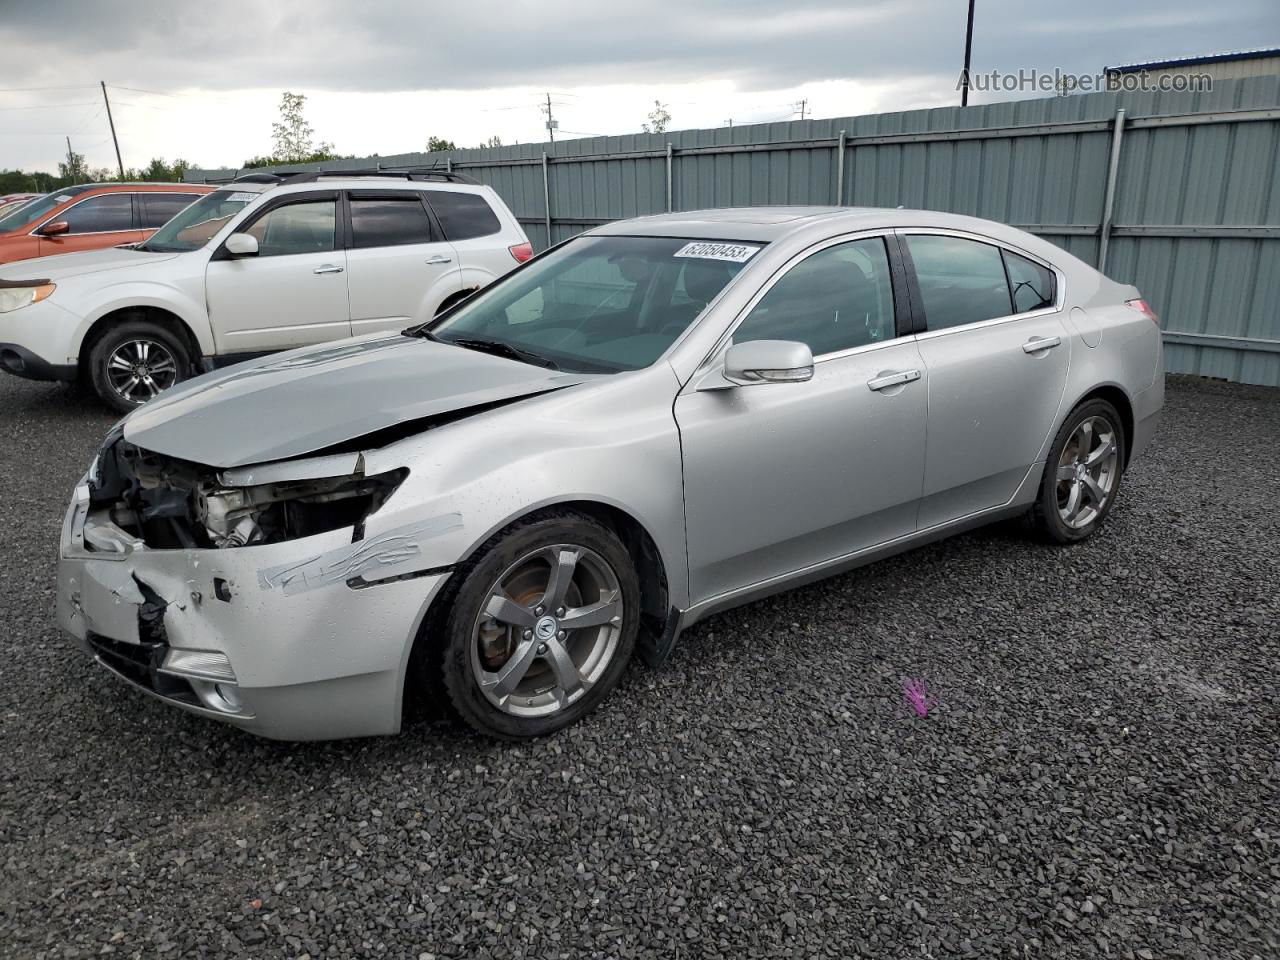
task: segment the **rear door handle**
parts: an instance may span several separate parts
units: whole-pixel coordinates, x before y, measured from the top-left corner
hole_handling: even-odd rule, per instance
[[[430,265],[441,265],[451,263],[451,257],[440,255],[436,255],[424,260],[425,264]]]
[[[1046,337],[1048,338],[1033,337],[1026,342],[1022,348],[1027,354],[1032,354],[1047,350],[1061,345],[1061,338],[1058,336]]]
[[[868,387],[873,391],[879,391],[894,386],[908,383],[920,379],[922,373],[917,368],[888,374],[874,378],[867,383]]]
[[[341,266],[335,265],[322,265],[313,271],[316,275],[323,274],[328,274],[341,273],[345,269]]]

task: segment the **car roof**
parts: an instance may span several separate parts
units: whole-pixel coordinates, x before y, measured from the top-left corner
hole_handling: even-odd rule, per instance
[[[201,184],[190,184],[175,182],[97,182],[56,189],[50,192],[62,194],[75,195],[92,191],[103,192],[165,192],[169,191],[186,192],[196,191],[205,192],[214,189]]]
[[[699,210],[659,214],[611,222],[592,229],[589,235],[686,237],[692,239],[719,239],[771,243],[800,233],[835,235],[862,230],[904,228],[951,229],[976,233],[997,240],[1021,246],[1034,243],[1038,250],[1041,245],[1037,238],[1013,227],[989,220],[935,211],[894,208],[816,206],[758,206]]]

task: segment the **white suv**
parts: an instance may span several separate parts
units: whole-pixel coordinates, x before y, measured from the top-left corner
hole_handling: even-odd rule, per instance
[[[29,260],[0,268],[0,369],[32,379],[86,380],[111,407],[127,412],[188,376],[256,355],[369,333],[398,330],[430,319],[532,256],[532,247],[516,219],[492,189],[455,174],[432,171],[355,171],[288,175],[251,174],[201,198],[139,245]]]

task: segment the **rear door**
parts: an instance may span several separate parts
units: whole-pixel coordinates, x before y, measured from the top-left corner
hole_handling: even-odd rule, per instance
[[[400,330],[409,325],[432,319],[442,303],[459,289],[459,263],[455,248],[444,239],[417,190],[370,190],[348,190],[349,229],[347,259],[352,333],[357,334]]]
[[[66,232],[50,236],[40,234],[39,255],[44,256],[110,247],[122,244],[139,242],[146,236],[136,225],[133,206],[134,194],[125,191],[92,196],[73,204],[49,218],[41,226],[41,230],[50,223],[65,222],[69,225]]]
[[[461,262],[463,285],[468,288],[482,287],[513,269],[518,264],[508,247],[524,241],[524,237],[511,235],[504,229],[502,220],[483,194],[456,190],[431,190],[426,193],[428,201],[443,231],[444,236],[454,247]]]
[[[1070,343],[1062,324],[1056,275],[1051,267],[978,238],[953,233],[901,232],[924,315],[925,329],[917,338],[929,381],[929,413],[924,485],[919,524],[922,529],[1009,502],[1040,455],[1060,409],[1070,358]]]
[[[287,194],[260,209],[239,225],[238,232],[250,234],[259,241],[258,255],[233,259],[220,245],[206,268],[206,297],[218,354],[269,352],[342,338],[350,334],[345,252],[340,241],[339,195],[337,190]]]
[[[140,192],[135,195],[135,210],[139,225],[145,237],[149,237],[153,232],[180,212],[197,199],[200,194],[163,191],[165,192]]]

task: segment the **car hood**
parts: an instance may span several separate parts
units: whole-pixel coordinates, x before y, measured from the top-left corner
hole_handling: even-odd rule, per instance
[[[146,450],[217,468],[239,467],[302,456],[388,428],[558,389],[593,378],[589,375],[564,373],[459,347],[406,336],[371,336],[292,351],[233,366],[179,385],[126,418],[124,439]]]
[[[171,259],[178,254],[143,251],[113,247],[97,250],[63,254],[18,261],[0,267],[0,279],[9,281],[16,280],[47,280],[56,282],[82,275],[127,268],[146,268],[156,263]]]

